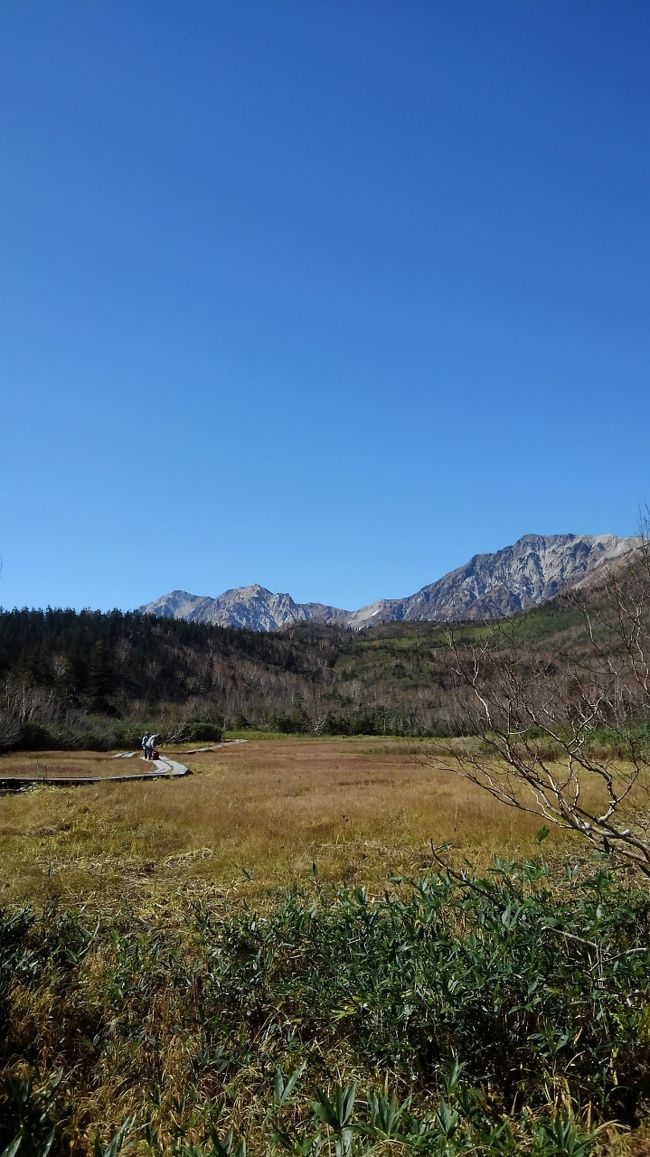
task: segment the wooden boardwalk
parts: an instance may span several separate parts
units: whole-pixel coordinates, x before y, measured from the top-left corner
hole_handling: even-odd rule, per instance
[[[0,776],[0,792],[25,790],[34,785],[59,786],[95,785],[106,782],[127,782],[147,780],[158,778],[169,778],[185,776],[192,773],[187,766],[167,757],[160,756],[155,761],[143,761],[150,770],[128,774],[105,776],[62,776],[37,774],[30,776]],[[127,752],[111,757],[115,759],[136,757],[137,752]]]

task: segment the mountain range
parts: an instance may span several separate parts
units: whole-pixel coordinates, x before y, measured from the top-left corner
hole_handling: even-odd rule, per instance
[[[272,592],[258,584],[228,590],[216,597],[194,595],[182,590],[175,590],[139,608],[140,612],[157,616],[259,631],[276,631],[295,623],[312,622],[335,624],[357,629],[394,621],[428,621],[437,622],[502,618],[541,604],[564,590],[577,587],[603,574],[638,545],[639,538],[619,538],[613,535],[544,535],[526,534],[514,544],[496,552],[475,555],[467,563],[409,596],[395,599],[383,599],[353,612],[319,603],[296,603],[289,594]]]

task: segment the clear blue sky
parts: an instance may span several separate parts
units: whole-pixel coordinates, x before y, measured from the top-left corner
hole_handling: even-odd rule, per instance
[[[409,594],[481,551],[497,550],[527,532],[635,533],[639,504],[647,501],[650,424],[650,4],[642,0],[321,0],[5,0],[0,11],[0,350],[2,469],[0,604],[131,608],[176,587],[203,595],[258,581],[272,589],[352,608],[380,598]]]

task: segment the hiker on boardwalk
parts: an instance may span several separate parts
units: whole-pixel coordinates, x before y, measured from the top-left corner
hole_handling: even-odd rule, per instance
[[[145,732],[142,738],[141,742],[141,746],[144,760],[148,759],[148,750],[149,736],[148,732]]]
[[[156,746],[155,741],[157,737],[155,734],[151,734],[148,738],[147,747],[147,754],[146,758],[153,761],[156,756]]]

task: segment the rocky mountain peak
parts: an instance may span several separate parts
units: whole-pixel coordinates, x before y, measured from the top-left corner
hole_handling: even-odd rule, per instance
[[[527,533],[511,545],[495,552],[475,555],[465,564],[412,595],[401,599],[381,600],[353,612],[317,603],[297,604],[288,593],[274,593],[257,583],[241,588],[232,588],[215,598],[193,595],[177,589],[139,609],[143,613],[272,632],[293,623],[310,621],[339,624],[357,629],[391,621],[453,621],[504,617],[543,603],[567,588],[579,586],[592,577],[597,570],[615,562],[631,551],[640,541],[635,538],[618,538],[613,535],[542,535]]]

